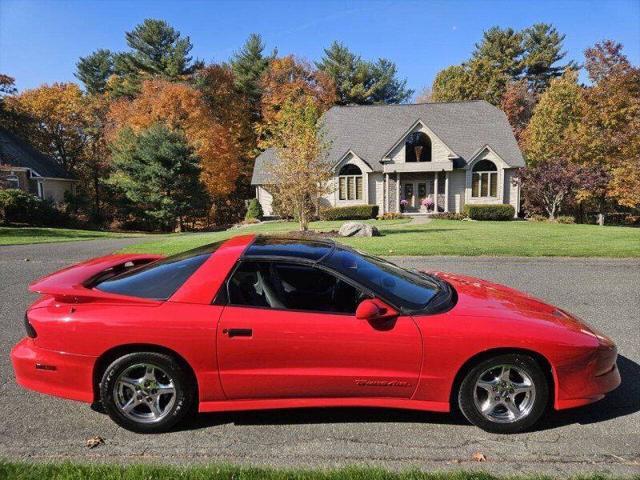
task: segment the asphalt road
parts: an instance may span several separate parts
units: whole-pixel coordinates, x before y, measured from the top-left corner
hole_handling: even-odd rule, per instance
[[[39,276],[85,258],[105,253],[140,239],[91,241],[27,246],[0,247],[0,457],[46,460],[59,459],[129,462],[157,461],[179,463],[222,461],[275,466],[335,466],[351,464],[369,464],[394,469],[410,468],[435,469],[482,469],[501,474],[535,472],[561,475],[595,471],[628,475],[640,473],[640,260],[477,258],[405,258],[395,261],[411,266],[476,275],[528,291],[577,314],[612,337],[619,346],[623,385],[602,401],[588,407],[549,415],[537,431],[509,436],[491,435],[448,415],[376,409],[321,409],[201,415],[180,431],[154,436],[135,435],[114,425],[107,416],[93,411],[86,405],[25,391],[15,385],[8,354],[12,345],[23,336],[22,313],[33,298],[26,290],[27,283]],[[84,444],[88,438],[97,435],[103,437],[106,443],[90,451]],[[476,451],[485,454],[488,461],[479,464],[470,460]]]

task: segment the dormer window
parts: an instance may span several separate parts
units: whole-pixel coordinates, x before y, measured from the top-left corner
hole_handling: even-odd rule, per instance
[[[432,159],[432,147],[430,138],[423,132],[414,132],[409,135],[406,144],[406,162],[430,162]]]
[[[352,164],[347,164],[342,167],[339,173],[338,183],[339,197],[340,200],[363,200],[363,178],[361,169],[357,166]]]

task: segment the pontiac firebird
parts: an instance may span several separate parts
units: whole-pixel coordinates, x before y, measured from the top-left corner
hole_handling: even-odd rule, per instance
[[[490,432],[511,433],[531,428],[548,409],[567,409],[597,401],[620,384],[615,343],[568,312],[519,291],[479,279],[446,273],[410,271],[329,241],[243,235],[170,257],[136,254],[112,255],[86,261],[35,281],[29,289],[42,295],[25,313],[26,337],[15,346],[11,355],[17,382],[27,389],[89,403],[100,403],[115,422],[132,431],[150,433],[168,430],[191,413],[302,407],[382,407],[447,412],[458,408],[470,422]]]

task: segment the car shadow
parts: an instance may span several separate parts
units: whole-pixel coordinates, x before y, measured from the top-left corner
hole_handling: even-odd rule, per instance
[[[468,423],[459,412],[447,414],[420,411],[378,408],[353,408],[349,407],[337,408],[306,408],[229,412],[199,414],[177,427],[177,431],[199,429],[227,424],[244,425],[294,425],[344,423],[431,423],[447,425],[463,425]],[[533,430],[547,430],[574,424],[588,424],[600,422],[627,415],[640,411],[640,365],[621,354],[618,358],[618,366],[622,380],[621,385],[615,390],[606,395],[604,399],[591,405],[563,411],[551,412]]]

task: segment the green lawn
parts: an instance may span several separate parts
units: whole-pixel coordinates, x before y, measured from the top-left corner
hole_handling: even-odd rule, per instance
[[[65,480],[153,480],[157,479],[210,480],[367,480],[494,480],[508,478],[512,480],[546,480],[552,477],[536,475],[500,477],[489,473],[464,471],[431,473],[417,471],[391,472],[377,468],[356,467],[337,469],[280,469],[243,467],[228,465],[216,465],[184,467],[141,465],[87,465],[67,463],[54,463],[48,464],[0,461],[0,478],[7,480],[40,480],[44,479]],[[594,474],[575,477],[584,480],[603,480],[614,477]]]
[[[379,228],[383,236],[368,238],[345,238],[338,241],[364,251],[378,255],[399,255],[528,256],[613,257],[640,257],[640,229],[627,227],[601,227],[593,225],[571,225],[520,221],[504,222],[478,222],[435,220],[427,224],[409,224],[405,219],[396,221],[369,221]],[[296,230],[296,223],[278,222],[214,233],[176,235],[159,240],[127,247],[124,251],[171,254],[244,233],[284,233]],[[344,222],[316,222],[311,224],[311,228],[318,230],[335,230]]]
[[[103,238],[128,237],[137,236],[140,234],[122,234],[109,232],[85,230],[54,228],[49,228],[27,227],[23,228],[11,227],[0,227],[0,245],[13,245],[69,241],[80,240],[89,240]]]

